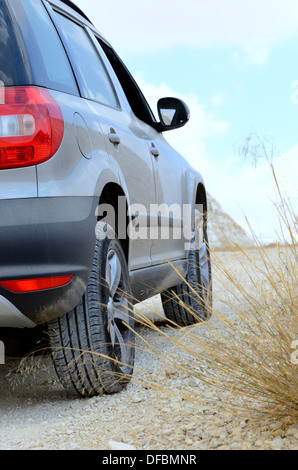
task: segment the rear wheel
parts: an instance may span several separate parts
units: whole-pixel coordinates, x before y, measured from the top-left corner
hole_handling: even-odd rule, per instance
[[[92,271],[86,291],[78,306],[66,315],[53,321],[49,325],[49,334],[54,364],[59,378],[66,389],[86,397],[121,391],[129,382],[133,373],[134,357],[134,324],[133,313],[130,302],[130,288],[129,275],[125,256],[120,243],[109,225],[99,222],[97,226],[97,236]]]
[[[186,278],[182,284],[171,288],[161,294],[162,301],[164,312],[167,318],[178,325],[183,326],[194,324],[209,319],[211,315],[212,299],[212,283],[210,254],[208,241],[206,223],[198,213],[196,219],[196,225],[193,231],[193,238],[191,247],[188,258],[188,270]]]

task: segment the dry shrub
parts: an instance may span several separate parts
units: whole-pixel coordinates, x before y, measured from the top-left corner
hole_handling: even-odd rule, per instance
[[[156,349],[151,352],[161,358],[170,367],[174,367],[208,385],[210,393],[202,394],[184,389],[180,391],[184,397],[218,407],[251,419],[270,421],[288,424],[298,422],[298,255],[297,251],[298,235],[298,219],[290,200],[282,195],[272,162],[268,160],[279,195],[279,202],[276,206],[280,224],[280,229],[276,244],[265,248],[251,229],[251,234],[255,243],[255,249],[244,250],[230,240],[230,245],[233,250],[230,254],[234,259],[235,272],[220,260],[220,254],[213,251],[212,256],[215,289],[214,296],[214,306],[211,320],[186,328],[181,328],[175,334],[151,324],[152,328],[159,332],[163,338],[173,343],[175,354],[164,357],[163,352]],[[179,349],[187,353],[191,358],[186,367],[179,357]],[[258,140],[252,151],[265,150],[265,146]],[[227,397],[224,401],[217,399],[221,396]],[[170,329],[177,328],[177,325],[171,324]],[[149,342],[146,350],[150,350]]]

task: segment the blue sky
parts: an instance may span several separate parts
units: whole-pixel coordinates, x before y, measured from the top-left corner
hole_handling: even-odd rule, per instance
[[[182,2],[175,0],[126,1],[116,0],[107,4],[93,0],[75,0],[115,48],[139,83],[155,113],[157,99],[169,93],[185,100],[191,109],[191,120],[183,129],[166,133],[165,137],[203,174],[208,190],[222,205],[223,209],[246,229],[246,216],[258,235],[266,242],[274,239],[277,226],[276,213],[269,198],[275,199],[275,193],[269,168],[265,161],[259,162],[256,168],[237,153],[237,149],[251,132],[255,132],[262,138],[270,139],[274,147],[276,167],[282,184],[293,201],[293,205],[297,205],[298,141],[298,93],[290,87],[298,77],[298,2],[294,0],[188,0]]]
[[[297,142],[297,110],[290,101],[291,92],[290,85],[297,74],[298,61],[297,42],[287,41],[282,45],[276,45],[270,53],[270,57],[262,64],[249,63],[247,57],[237,48],[227,48],[213,47],[199,51],[195,48],[180,45],[168,49],[160,53],[153,52],[132,54],[125,52],[126,63],[137,76],[141,76],[144,80],[157,86],[161,83],[166,83],[179,92],[185,94],[195,93],[201,102],[220,119],[224,119],[229,122],[233,131],[215,145],[214,153],[218,154],[220,146],[225,156],[231,152],[231,146],[253,130],[276,139],[279,150],[284,151]],[[213,144],[210,138],[209,146],[212,154]],[[297,58],[297,63],[289,58]]]

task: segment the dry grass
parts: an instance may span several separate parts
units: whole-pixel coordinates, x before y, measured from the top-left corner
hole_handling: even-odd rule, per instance
[[[200,394],[181,386],[179,394],[185,398],[229,411],[240,416],[261,421],[276,422],[287,424],[298,423],[298,365],[294,359],[298,356],[294,354],[293,346],[298,349],[298,319],[298,229],[297,216],[289,200],[281,194],[272,163],[270,167],[279,193],[279,204],[275,206],[279,216],[280,228],[276,245],[269,250],[261,244],[251,228],[251,233],[256,246],[255,250],[245,250],[230,241],[232,254],[235,258],[235,264],[241,267],[244,276],[235,275],[221,262],[216,252],[212,252],[213,271],[216,273],[213,282],[220,287],[218,291],[226,293],[224,298],[216,298],[214,304],[225,305],[224,309],[213,308],[211,321],[196,324],[192,327],[182,328],[169,321],[167,328],[150,321],[136,310],[138,322],[151,329],[161,337],[163,343],[171,344],[170,353],[164,354],[162,348],[151,345],[150,337],[142,338],[142,330],[136,329],[137,341],[141,348],[162,361],[169,370],[174,368],[206,384],[210,393]],[[164,391],[165,385],[159,377],[154,377],[145,371],[139,371],[135,380],[142,380],[146,385]],[[191,360],[184,364],[180,350],[187,353]],[[219,395],[224,395],[226,400],[218,400]],[[197,295],[194,289],[192,295]],[[272,257],[272,250],[276,251]]]
[[[232,255],[243,271],[244,276],[233,275],[227,267],[221,263],[217,253],[212,253],[213,263],[216,273],[214,284],[221,284],[221,291],[226,293],[225,298],[219,300],[228,307],[229,316],[213,309],[212,319],[208,322],[180,330],[181,335],[171,335],[161,328],[159,332],[175,346],[175,354],[163,360],[210,386],[210,390],[217,392],[208,396],[196,395],[189,391],[180,390],[184,397],[228,410],[241,416],[256,420],[289,424],[298,422],[298,357],[293,348],[298,349],[298,283],[298,229],[297,216],[289,200],[281,194],[273,165],[269,162],[272,173],[279,195],[279,202],[276,206],[280,223],[280,229],[275,247],[270,249],[263,247],[251,229],[256,247],[255,251],[245,250],[230,241],[231,249],[235,251]],[[179,348],[187,352],[192,357],[192,368],[186,367],[179,359]],[[226,399],[223,403],[215,398],[221,394],[225,394]],[[152,353],[162,358],[162,352],[155,351]],[[154,329],[158,330],[155,324]]]

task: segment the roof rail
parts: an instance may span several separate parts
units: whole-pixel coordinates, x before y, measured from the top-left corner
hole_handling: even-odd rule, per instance
[[[92,24],[88,17],[87,17],[81,9],[70,0],[60,0],[61,2],[65,4],[69,7],[75,11],[83,17],[90,23]]]

